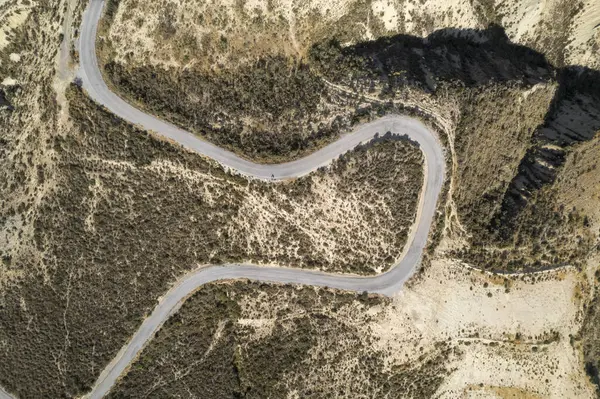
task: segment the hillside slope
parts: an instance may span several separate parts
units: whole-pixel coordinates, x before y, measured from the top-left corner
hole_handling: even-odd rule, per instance
[[[140,107],[170,120],[242,155],[264,162],[274,162],[301,156],[330,141],[364,115],[364,103],[324,84],[311,56],[313,47],[334,39],[346,46],[377,38],[392,37],[410,48],[418,37],[435,37],[461,38],[480,43],[487,41],[485,30],[492,25],[502,27],[511,41],[542,52],[556,68],[571,64],[598,67],[596,29],[589,28],[591,21],[600,21],[597,8],[590,0],[573,5],[556,1],[527,2],[457,1],[372,1],[352,0],[332,2],[259,1],[201,2],[190,0],[180,2],[160,1],[147,5],[135,0],[110,0],[100,31],[98,43],[106,77],[116,90]],[[446,76],[470,84],[468,79],[480,80],[478,68],[483,67],[479,48],[469,48],[472,53],[462,52],[460,61],[449,59],[443,62],[459,62],[467,76]],[[514,70],[503,70],[507,63],[487,59],[487,66],[496,65],[495,70],[482,71],[486,79],[515,78]],[[433,86],[427,71],[418,70],[418,54],[412,54],[413,62],[395,72],[408,69],[414,80]],[[535,70],[523,71],[526,75],[539,74]],[[470,64],[475,64],[475,70],[468,70]]]
[[[205,287],[160,332],[139,361],[151,374],[134,367],[114,395],[134,396],[164,375],[176,380],[155,394],[177,393],[207,374],[182,374],[178,370],[215,354],[233,387],[256,384],[290,396],[378,394],[422,376],[428,386],[412,385],[413,392],[448,399],[470,394],[592,398],[598,378],[598,235],[600,224],[597,164],[600,105],[594,24],[599,8],[591,1],[569,10],[556,1],[463,1],[383,2],[203,2],[203,13],[196,2],[171,3],[122,0],[99,42],[115,87],[136,96],[134,102],[187,126],[199,121],[216,142],[267,162],[301,155],[333,139],[354,124],[390,112],[406,112],[421,118],[441,133],[450,172],[423,269],[401,294],[390,300],[304,288],[237,283]],[[328,169],[280,186],[250,181],[226,173],[220,166],[125,123],[92,102],[60,69],[60,41],[76,28],[83,7],[79,2],[10,0],[0,6],[0,260],[0,385],[21,398],[76,397],[85,393],[170,285],[186,272],[203,264],[243,260],[366,274],[382,271],[401,253],[421,182],[422,158],[411,143],[388,141],[357,150]],[[290,380],[289,386],[268,384],[268,365]],[[188,353],[178,340],[196,339],[199,331],[203,342]],[[255,37],[269,40],[240,40],[242,29],[252,24]],[[231,372],[237,352],[237,364],[251,370],[240,377]],[[287,358],[290,341],[297,338],[300,349]],[[208,25],[206,36],[186,28]],[[273,127],[292,133],[284,138],[273,133]],[[213,336],[217,353],[204,346]],[[135,17],[143,6],[147,19]],[[212,60],[201,49],[210,45]]]

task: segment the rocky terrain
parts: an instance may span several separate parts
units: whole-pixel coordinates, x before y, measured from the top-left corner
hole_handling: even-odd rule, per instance
[[[210,285],[199,290],[165,326],[111,394],[113,398],[183,396],[194,395],[216,397],[326,397],[334,395],[352,397],[389,396],[401,391],[412,397],[431,397],[439,387],[450,370],[449,365],[461,351],[441,341],[420,353],[418,362],[396,363],[391,357],[392,348],[379,348],[379,337],[371,331],[391,304],[383,298],[308,288],[294,288],[242,282],[238,283]]]
[[[112,393],[114,397],[156,396],[271,397],[383,396],[395,389],[409,390],[414,397],[594,397],[600,376],[598,288],[599,174],[600,87],[597,26],[600,9],[593,1],[566,2],[455,0],[444,1],[244,2],[143,2],[108,1],[108,14],[99,37],[100,56],[113,88],[140,106],[252,158],[268,162],[299,157],[330,141],[356,124],[389,112],[403,112],[420,117],[439,133],[447,152],[449,176],[423,269],[399,296],[389,299],[319,289],[237,282],[204,286],[166,323]],[[0,386],[19,397],[75,397],[84,394],[170,285],[185,272],[205,264],[244,260],[367,275],[385,270],[402,252],[422,181],[420,152],[405,140],[386,140],[350,153],[330,167],[305,178],[276,185],[252,181],[228,173],[215,164],[123,122],[90,101],[72,81],[77,54],[73,45],[84,4],[76,1],[8,0],[0,5]],[[222,391],[207,392],[206,381],[220,378]],[[60,45],[64,38],[72,60],[64,66]]]
[[[500,41],[494,40],[484,55],[480,48],[449,48],[443,40],[437,40],[437,56],[429,51],[425,57],[418,39],[450,38],[458,45],[460,37],[479,44],[489,41],[484,31],[490,27],[501,27],[512,42],[542,52],[554,66],[577,65],[594,68],[600,67],[598,30],[591,22],[600,18],[600,9],[590,0],[569,3],[557,1],[538,1],[448,0],[442,1],[408,0],[365,1],[359,0],[311,2],[281,1],[158,1],[149,5],[133,0],[111,0],[100,32],[98,45],[106,77],[113,87],[139,106],[250,158],[266,162],[276,162],[289,157],[299,157],[330,141],[365,114],[365,104],[358,98],[349,97],[322,81],[323,72],[314,62],[314,48],[334,39],[345,46],[381,38],[395,38],[411,58],[408,80],[431,88],[435,87],[434,75],[440,79],[458,79],[470,86],[491,79],[499,80],[520,78],[521,73],[530,80],[542,80],[544,72],[536,69],[520,70],[528,59],[519,59],[514,48],[501,54]],[[372,61],[376,74],[385,63],[385,55],[377,53]],[[439,65],[439,56],[446,57],[446,67]],[[140,7],[144,8],[144,19],[138,16]],[[430,71],[433,65],[445,71]],[[405,72],[409,64],[398,67]],[[385,75],[398,81],[398,76]],[[367,90],[372,82],[364,82]],[[387,52],[398,50],[392,46]],[[517,60],[520,65],[509,65]]]

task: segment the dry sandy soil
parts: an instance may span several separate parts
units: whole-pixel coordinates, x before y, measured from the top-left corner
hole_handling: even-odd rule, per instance
[[[593,0],[562,1],[558,0],[389,0],[362,1],[358,0],[320,1],[269,0],[233,1],[166,0],[148,3],[135,0],[122,0],[108,36],[115,47],[114,59],[120,62],[136,64],[154,64],[166,67],[189,68],[193,66],[216,69],[240,65],[266,55],[281,54],[301,58],[312,44],[334,36],[346,44],[402,33],[424,37],[436,30],[445,28],[482,29],[493,23],[502,25],[510,39],[517,43],[530,46],[546,53],[554,64],[584,65],[593,68],[600,68],[600,6]],[[143,19],[139,14],[143,6]]]
[[[438,340],[451,340],[459,343],[464,355],[455,361],[453,370],[438,391],[439,397],[509,397],[510,391],[521,392],[522,397],[574,398],[594,397],[595,392],[584,371],[578,366],[581,362],[580,348],[569,343],[569,336],[577,333],[581,321],[582,291],[586,284],[573,269],[523,276],[499,277],[473,270],[451,260],[433,261],[424,278],[410,287],[395,300],[396,311],[387,313],[391,317],[375,329],[400,356],[416,338],[421,345]]]

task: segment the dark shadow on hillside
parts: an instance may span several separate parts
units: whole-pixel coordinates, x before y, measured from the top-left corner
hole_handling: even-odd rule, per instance
[[[353,69],[357,81],[375,78],[387,85],[388,91],[407,85],[418,86],[429,92],[434,92],[438,81],[454,81],[469,87],[495,82],[513,81],[530,85],[551,80],[554,76],[554,68],[546,59],[544,55],[530,48],[510,42],[501,26],[493,25],[484,30],[447,28],[436,31],[425,38],[401,34],[342,48],[335,40],[313,46],[310,55],[325,71],[327,77],[331,77],[340,82],[353,83],[348,81],[347,69]],[[363,73],[358,72],[361,68]]]
[[[491,230],[499,230],[501,238],[506,238],[510,236],[516,218],[520,210],[525,206],[532,195],[546,184],[550,184],[554,182],[559,170],[566,158],[566,150],[569,146],[592,139],[600,130],[600,71],[582,67],[575,66],[558,69],[558,82],[559,86],[543,124],[534,134],[534,144],[528,151],[518,168],[518,173],[512,181],[505,195],[499,215],[491,226]]]
[[[1,88],[0,90],[0,110],[7,110],[11,111],[14,109],[13,107],[7,98],[7,97],[5,93]]]

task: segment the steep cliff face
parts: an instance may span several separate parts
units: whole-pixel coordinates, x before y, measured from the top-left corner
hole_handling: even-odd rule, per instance
[[[316,44],[309,54],[311,58],[321,69],[327,78],[350,87],[365,88],[374,80],[384,93],[390,95],[408,85],[419,88],[430,93],[435,92],[440,82],[452,83],[462,87],[475,87],[497,82],[514,82],[525,86],[553,80],[554,68],[546,59],[543,54],[529,48],[511,42],[501,27],[495,24],[485,29],[460,29],[452,28],[439,30],[424,38],[401,34],[343,47],[337,40]]]
[[[519,165],[518,173],[512,181],[506,192],[499,217],[505,225],[506,235],[512,228],[511,221],[525,204],[529,198],[545,185],[553,183],[565,161],[566,155],[574,145],[591,140],[600,130],[600,72],[584,68],[564,68],[558,72],[558,89],[543,123],[536,131],[533,136],[533,144]]]

